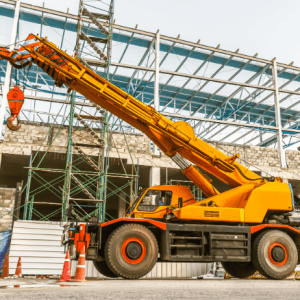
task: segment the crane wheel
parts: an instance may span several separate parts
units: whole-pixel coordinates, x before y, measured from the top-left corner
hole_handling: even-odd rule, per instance
[[[252,275],[256,272],[256,269],[252,262],[222,262],[222,267],[223,265],[224,270],[232,276],[238,278],[242,278],[240,279],[246,278]]]
[[[104,276],[104,277],[113,278],[118,278],[118,275],[117,275],[111,271],[112,270],[108,267],[106,262],[104,261],[96,261],[94,260],[93,262],[94,266],[98,272]]]
[[[150,230],[144,226],[137,224],[126,224],[114,230],[108,238],[105,247],[105,259],[111,271],[120,277],[128,279],[137,279],[144,276],[150,272],[156,263],[158,256],[158,246],[156,238]]]
[[[270,279],[278,279],[276,280],[284,279],[291,275],[294,271],[297,265],[298,261],[298,252],[295,244],[291,237],[286,233],[282,231],[276,230],[270,230],[263,232],[255,238],[252,248],[252,261],[254,265],[261,274],[262,275]]]

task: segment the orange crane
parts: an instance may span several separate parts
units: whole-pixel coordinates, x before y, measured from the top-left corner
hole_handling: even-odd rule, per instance
[[[300,251],[300,216],[293,212],[294,207],[292,186],[282,182],[281,178],[275,178],[273,182],[267,181],[236,161],[240,154],[229,157],[195,136],[193,129],[188,123],[182,121],[174,122],[163,116],[152,107],[143,103],[114,85],[83,65],[78,58],[70,56],[45,38],[30,34],[24,44],[17,52],[0,49],[0,58],[8,60],[14,67],[22,68],[33,62],[54,79],[57,86],[68,85],[69,91],[74,90],[115,115],[145,134],[169,157],[180,167],[185,175],[207,196],[206,200],[198,201],[194,198],[189,188],[182,186],[155,186],[141,191],[127,213],[126,217],[95,225],[81,226],[85,232],[80,235],[83,240],[75,245],[87,245],[87,259],[92,259],[98,271],[107,277],[139,278],[149,273],[157,261],[172,262],[202,262],[221,261],[227,273],[240,278],[248,277],[258,271],[267,278],[280,279],[288,277],[294,270],[298,262],[298,251]],[[214,187],[210,178],[201,172],[199,167],[233,188],[228,191],[221,193]],[[74,233],[74,228],[69,230],[65,243],[72,243],[79,233]],[[90,233],[96,233],[96,241],[90,243]],[[80,250],[78,246],[76,252]]]

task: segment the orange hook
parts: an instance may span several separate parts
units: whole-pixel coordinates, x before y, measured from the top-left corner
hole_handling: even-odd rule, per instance
[[[20,123],[18,116],[20,112],[24,102],[24,93],[20,90],[18,86],[16,86],[8,92],[7,96],[9,107],[10,107],[11,115],[7,120],[7,126],[10,130],[15,131],[19,130],[21,126]],[[17,120],[17,124],[16,125],[12,124],[15,119]]]

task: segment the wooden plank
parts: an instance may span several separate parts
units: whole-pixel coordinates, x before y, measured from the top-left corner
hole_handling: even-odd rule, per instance
[[[172,276],[172,263],[166,263],[167,269],[167,278],[171,278]]]
[[[171,263],[172,265],[172,271],[171,276],[172,278],[176,278],[177,277],[177,273],[175,272],[177,272],[177,268],[176,263]]]
[[[63,225],[55,224],[48,222],[49,223],[36,222],[32,222],[18,221],[14,223],[14,228],[26,228],[37,229],[54,230],[58,230],[62,231],[63,229]]]
[[[188,277],[187,274],[187,263],[182,263],[182,269],[181,273],[182,271],[181,276],[183,278],[187,278]]]
[[[10,251],[10,257],[17,256],[15,257],[20,257],[21,255],[22,259],[24,257],[44,257],[48,258],[52,257],[57,258],[63,258],[65,257],[65,253],[63,251],[59,252],[55,252],[37,251]]]
[[[53,246],[62,247],[61,242],[62,241],[40,240],[29,240],[15,239],[11,241],[11,245],[24,245],[41,246]]]
[[[26,269],[51,269],[62,270],[63,266],[63,263],[59,264],[41,263],[22,263],[22,271]],[[10,263],[10,269],[16,269],[17,263]]]
[[[160,262],[159,261],[156,265],[157,269],[156,274],[156,278],[161,278],[162,276],[162,266]]]
[[[43,246],[25,245],[11,245],[10,249],[10,253],[12,251],[32,251],[34,252],[39,251],[56,252],[62,252],[64,251],[64,247],[62,246]]]
[[[45,263],[60,264],[64,263],[64,257],[58,258],[54,257],[50,258],[46,257],[27,257],[21,256],[21,260],[22,264],[25,263]],[[14,256],[10,256],[10,263],[17,263],[19,258],[20,257]]]
[[[20,228],[22,227],[18,228],[14,228],[14,233],[21,234],[36,234],[48,236],[53,235],[60,236],[62,235],[62,231],[60,230],[54,230],[50,229],[46,230],[42,229],[24,228]]]
[[[13,233],[12,236],[12,240],[33,240],[31,241],[38,240],[44,240],[61,241],[61,235],[43,235],[33,234],[35,235],[24,233]]]
[[[182,263],[176,263],[176,277],[178,278],[182,278]]]
[[[61,276],[62,271],[61,270],[49,269],[42,270],[36,269],[24,269],[26,270],[22,270],[22,275],[57,275]],[[10,275],[14,275],[15,271],[14,269],[9,269],[9,271]]]
[[[162,273],[162,278],[166,278],[167,276],[167,263],[163,262],[164,263],[161,263],[162,272],[161,275]]]

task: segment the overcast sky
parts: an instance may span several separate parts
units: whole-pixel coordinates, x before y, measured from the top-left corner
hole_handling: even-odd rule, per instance
[[[300,0],[294,0],[179,0],[115,0],[115,18],[117,24],[133,27],[138,23],[140,29],[153,32],[160,28],[161,34],[176,37],[179,33],[182,39],[196,42],[200,38],[202,44],[213,46],[220,44],[222,49],[235,51],[239,47],[241,53],[252,55],[258,53],[259,57],[269,59],[276,57],[279,62],[288,63],[294,61],[296,66],[300,66],[300,40],[299,36],[300,28]],[[46,7],[66,11],[69,7],[71,12],[77,15],[78,7],[78,0],[20,0],[24,2],[40,5],[44,2]]]

